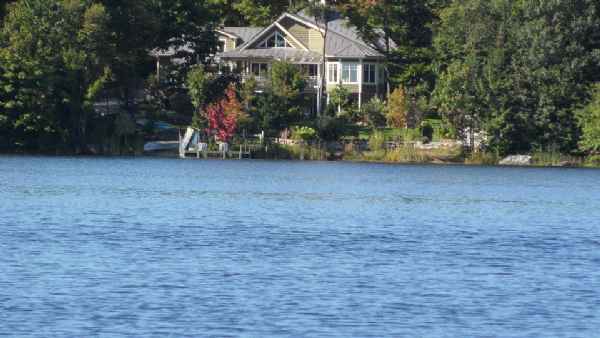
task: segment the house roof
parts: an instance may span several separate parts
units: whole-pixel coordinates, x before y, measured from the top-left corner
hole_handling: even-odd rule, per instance
[[[223,32],[228,33],[235,36],[245,42],[249,41],[250,39],[259,33],[265,28],[263,27],[224,27],[222,30]]]
[[[295,63],[316,63],[321,61],[321,53],[292,48],[273,48],[271,49],[236,49],[231,51],[220,53],[219,56],[223,58],[238,59],[244,58],[267,59],[286,60]]]
[[[278,27],[277,23],[287,17],[318,29],[323,29],[322,25],[315,24],[314,18],[312,18],[305,12],[300,12],[295,14],[285,13],[280,16],[275,22],[266,28],[250,27],[227,27],[223,30],[228,33],[238,36],[245,42],[234,50],[218,54],[222,58],[245,58],[250,57],[284,59],[290,59],[289,54],[304,60],[313,60],[317,62],[321,59],[321,54],[313,51],[304,51],[296,49],[281,48],[261,49],[251,49],[252,42],[272,29]],[[374,48],[363,41],[360,37],[356,29],[350,26],[345,18],[338,14],[328,25],[328,30],[325,53],[327,57],[342,58],[380,58],[384,56]],[[240,37],[243,34],[245,38]]]
[[[370,43],[365,42],[360,36],[359,32],[354,26],[350,25],[348,20],[339,13],[337,13],[333,19],[328,24],[328,31],[336,33],[356,43],[368,48],[371,53],[383,56],[382,54],[377,51],[374,47],[382,48],[385,44],[383,37],[383,32],[381,32],[382,38],[378,41]],[[289,15],[300,19],[315,24],[314,17],[310,16],[306,11],[301,11],[294,14]],[[323,25],[317,25],[324,29]],[[395,44],[391,47],[394,48]]]

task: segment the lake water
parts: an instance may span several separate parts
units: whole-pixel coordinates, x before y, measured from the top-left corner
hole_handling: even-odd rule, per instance
[[[127,159],[0,157],[0,336],[17,337],[271,337],[600,337],[600,171],[577,169],[530,169],[450,166],[411,166],[318,162],[218,161],[139,158]]]

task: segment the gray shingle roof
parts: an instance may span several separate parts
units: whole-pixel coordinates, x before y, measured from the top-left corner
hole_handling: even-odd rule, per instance
[[[224,32],[234,35],[243,41],[243,43],[247,42],[248,41],[257,34],[261,32],[264,28],[262,27],[225,27],[221,30]]]
[[[349,58],[374,57],[374,58],[384,56],[374,49],[368,46],[350,39],[333,31],[329,31],[327,36],[326,53],[329,56]]]
[[[329,32],[333,32],[337,33],[342,36],[345,37],[358,44],[367,47],[370,53],[377,54],[377,56],[384,56],[374,48],[373,43],[368,43],[363,40],[360,36],[357,29],[349,24],[349,21],[338,13],[333,20],[328,23]],[[315,24],[314,17],[309,16],[306,11],[301,11],[291,15],[312,23]],[[385,45],[382,31],[382,38],[376,42],[377,47],[382,47]],[[330,43],[330,40],[327,41]]]
[[[244,58],[267,59],[285,60],[296,63],[316,63],[321,61],[321,54],[313,51],[308,51],[292,48],[270,48],[266,49],[250,49],[240,50],[238,49],[218,54],[221,58]]]

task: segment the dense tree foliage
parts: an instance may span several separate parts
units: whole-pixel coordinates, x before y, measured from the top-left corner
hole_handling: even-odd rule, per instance
[[[599,80],[600,60],[600,28],[599,3],[593,0],[553,1],[470,0],[454,2],[442,11],[440,23],[436,32],[435,43],[440,69],[436,95],[440,110],[460,129],[467,127],[487,130],[489,144],[503,153],[555,148],[567,151],[574,149],[579,137],[575,114],[576,108],[587,100],[587,85]]]
[[[266,26],[283,12],[303,8],[323,26],[338,12],[346,16],[364,39],[386,56],[385,73],[393,88],[402,88],[404,116],[392,125],[419,126],[424,116],[442,117],[462,138],[473,140],[473,134],[483,135],[484,144],[500,153],[555,149],[565,152],[582,151],[597,152],[597,85],[600,81],[600,3],[596,0],[329,0],[326,7],[315,1],[179,0],[6,0],[0,3],[0,148],[13,149],[84,151],[91,135],[102,129],[105,136],[136,133],[136,121],[145,111],[176,111],[185,121],[202,115],[208,105],[221,102],[228,84],[240,82],[235,75],[212,76],[208,63],[217,46],[214,28],[220,25],[241,26]],[[272,68],[271,85],[261,94],[255,93],[257,82],[250,80],[238,87],[242,109],[250,114],[243,124],[253,131],[265,130],[272,135],[297,123],[311,124],[330,138],[339,133],[338,121],[329,116],[335,123],[309,117],[301,107],[306,105],[303,78],[294,66],[276,62]],[[357,120],[374,127],[383,124],[381,107],[396,102],[397,94],[366,106]],[[165,68],[159,77],[155,76],[155,61],[150,52],[157,49],[174,49],[181,63]],[[118,113],[109,118],[99,113],[96,106],[110,98],[119,101]],[[174,104],[173,97],[185,97],[186,103]],[[140,103],[139,92],[145,93],[146,109]]]
[[[101,89],[112,78],[109,63],[112,48],[108,31],[108,15],[104,6],[87,1],[66,1],[58,3],[46,0],[32,0],[16,3],[7,17],[1,33],[0,66],[0,120],[5,128],[12,132],[7,136],[9,145],[39,148],[51,147],[57,143],[71,146],[76,149],[84,144],[88,119],[93,103]]]
[[[578,112],[579,123],[582,129],[581,148],[584,150],[592,152],[597,154],[600,153],[600,84],[596,84],[592,90],[592,98],[590,102]]]
[[[213,27],[216,19],[211,13],[213,4],[192,0],[150,0],[130,1],[108,0],[20,0],[8,5],[0,36],[0,120],[2,131],[1,147],[44,150],[62,148],[66,151],[85,151],[87,133],[95,103],[101,94],[108,91],[123,102],[121,109],[132,116],[136,113],[135,98],[142,81],[154,68],[153,61],[149,53],[152,49],[170,46],[191,46],[195,53],[181,56],[191,64],[203,60],[216,46]]]

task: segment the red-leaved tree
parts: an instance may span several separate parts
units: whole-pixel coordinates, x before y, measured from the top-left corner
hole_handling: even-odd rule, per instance
[[[208,126],[207,134],[211,135],[215,135],[217,139],[222,142],[228,142],[234,135],[237,128],[238,120],[243,114],[242,108],[237,96],[234,85],[231,83],[225,91],[226,97],[216,103],[209,105],[206,110],[207,114]]]

